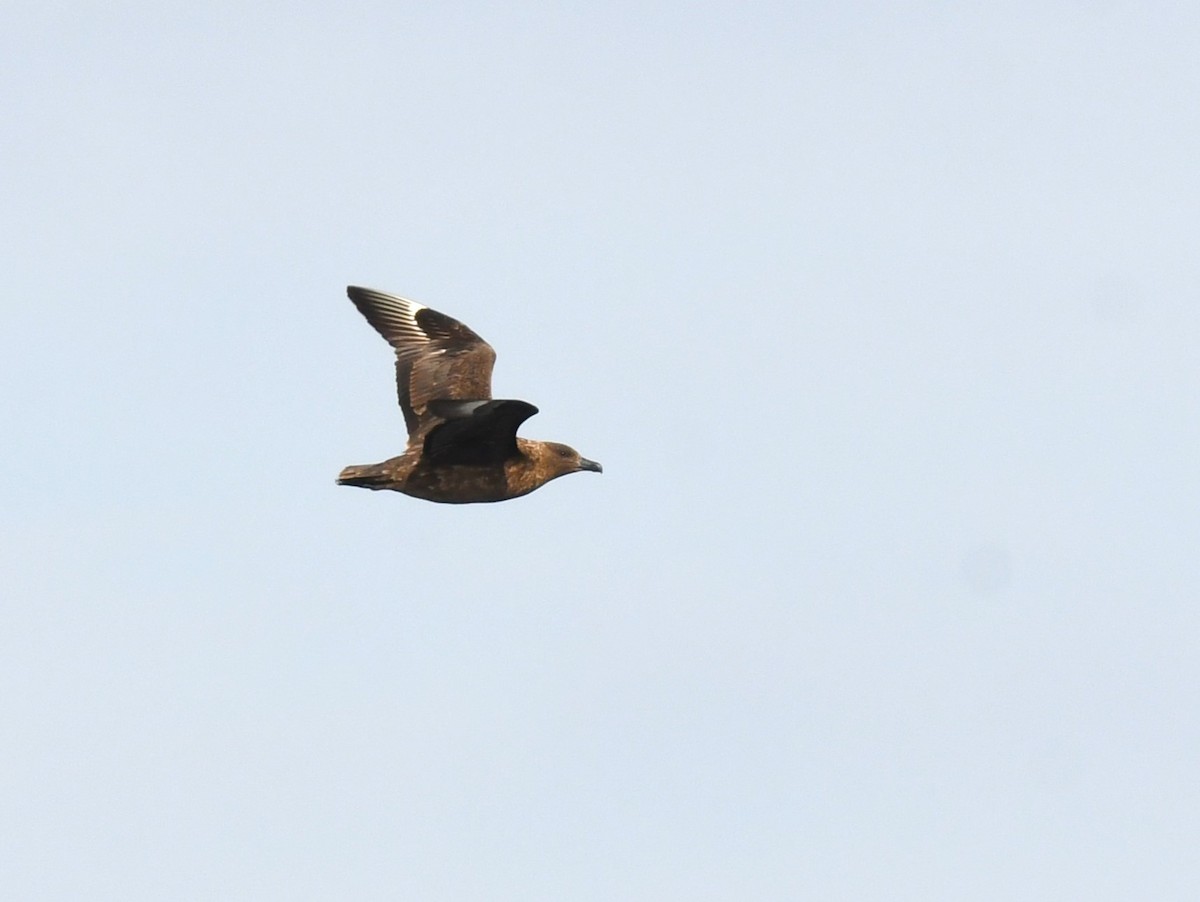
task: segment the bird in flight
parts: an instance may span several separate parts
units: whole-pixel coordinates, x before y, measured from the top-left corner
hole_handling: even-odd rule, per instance
[[[496,354],[490,345],[468,327],[446,315],[413,301],[350,285],[347,295],[367,320],[395,350],[398,397],[410,438],[403,454],[377,464],[345,467],[338,478],[338,484],[396,491],[425,500],[447,503],[497,502],[525,495],[555,478],[579,471],[603,472],[600,464],[585,458],[567,445],[517,437],[517,428],[539,409],[522,400],[491,399],[491,376]]]

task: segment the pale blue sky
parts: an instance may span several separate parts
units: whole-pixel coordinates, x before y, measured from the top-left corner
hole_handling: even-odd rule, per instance
[[[0,586],[0,898],[26,900],[1194,900],[1200,892],[1200,368],[1200,12],[1186,4],[443,4],[19,3],[0,13],[0,223],[6,291],[0,340]],[[343,296],[347,282],[407,295],[462,319],[498,348],[495,392],[540,406],[525,435],[567,442],[606,466],[503,505],[451,507],[334,486],[341,466],[386,459],[404,446],[387,348]]]

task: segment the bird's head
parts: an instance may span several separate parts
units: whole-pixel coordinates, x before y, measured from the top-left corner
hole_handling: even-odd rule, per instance
[[[599,463],[583,457],[574,449],[564,444],[553,442],[540,442],[536,462],[539,468],[548,474],[547,479],[582,471],[602,472],[602,467]]]

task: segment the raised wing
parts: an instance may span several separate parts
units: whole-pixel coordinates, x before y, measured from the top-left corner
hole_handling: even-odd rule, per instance
[[[415,435],[427,424],[429,402],[436,399],[461,400],[491,399],[491,375],[496,353],[483,339],[459,321],[410,300],[351,285],[347,290],[348,296],[368,321],[395,349],[398,398],[410,436]]]

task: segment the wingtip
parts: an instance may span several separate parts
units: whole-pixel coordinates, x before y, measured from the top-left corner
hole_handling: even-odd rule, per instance
[[[379,304],[398,305],[416,310],[421,309],[425,306],[408,298],[388,293],[380,290],[357,285],[347,285],[346,290],[347,296],[357,305]]]

